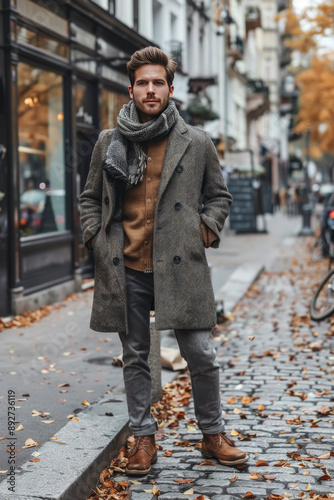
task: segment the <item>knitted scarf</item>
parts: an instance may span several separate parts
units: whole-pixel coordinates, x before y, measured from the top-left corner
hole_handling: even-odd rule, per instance
[[[178,116],[178,112],[174,102],[169,100],[167,108],[156,118],[144,123],[140,122],[139,115],[133,100],[124,105],[119,114],[117,121],[118,125],[114,131],[110,144],[107,151],[106,158],[103,167],[112,182],[116,182],[121,189],[128,189],[137,184],[143,179],[143,172],[146,167],[146,154],[143,149],[144,143],[148,141],[157,141],[166,136],[174,125]]]

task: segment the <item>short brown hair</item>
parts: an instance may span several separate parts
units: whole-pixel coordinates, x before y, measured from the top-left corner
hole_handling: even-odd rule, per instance
[[[168,57],[168,55],[158,48],[154,46],[149,46],[143,49],[138,50],[132,55],[130,60],[127,64],[127,70],[132,87],[135,81],[135,71],[140,67],[146,64],[152,64],[164,66],[166,70],[167,78],[167,82],[169,87],[172,85],[174,77],[175,72],[177,67],[177,63],[172,57]]]

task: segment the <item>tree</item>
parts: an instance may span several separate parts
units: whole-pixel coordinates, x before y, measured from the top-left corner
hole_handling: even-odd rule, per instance
[[[329,45],[328,40],[334,40],[334,0],[324,0],[320,3],[314,3],[298,15],[291,4],[284,14],[286,22],[285,31],[289,38],[285,43],[294,51],[298,51],[304,65],[309,59],[309,64],[306,69],[298,68],[298,73],[296,77],[296,83],[300,90],[299,105],[299,111],[297,115],[295,131],[302,134],[310,130],[311,147],[310,152],[312,156],[320,157],[323,153],[334,152],[334,44]]]

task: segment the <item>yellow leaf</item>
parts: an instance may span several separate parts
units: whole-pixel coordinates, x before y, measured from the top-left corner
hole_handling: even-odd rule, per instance
[[[5,471],[0,471],[0,474],[4,474],[8,472],[8,470],[3,470]]]
[[[192,488],[188,490],[183,493],[185,495],[192,495],[193,493],[193,488]]]
[[[25,442],[25,446],[21,447],[23,448],[26,449],[24,448],[29,448],[33,447],[38,446],[39,442],[38,441],[36,442],[30,438],[28,438]]]
[[[237,408],[234,408],[233,413],[236,414],[245,414],[246,412],[245,410],[241,410]]]
[[[55,421],[53,420],[42,420],[43,423],[48,424],[52,423]]]
[[[320,459],[329,459],[330,457],[330,452],[325,452],[327,453],[324,453],[316,458]]]
[[[81,402],[81,404],[86,406],[90,406],[90,403],[87,401],[85,400]]]
[[[252,341],[255,339],[255,336],[248,336],[248,338],[251,342]]]
[[[286,441],[286,443],[290,443],[288,444],[293,443],[295,442],[295,438],[293,435],[291,438]]]
[[[51,437],[50,440],[57,440],[60,438],[57,436],[53,436],[55,437]]]
[[[16,431],[20,431],[24,430],[24,428],[22,424],[21,424],[14,430]]]
[[[235,431],[237,430],[232,430],[231,433],[232,436],[239,436],[239,432]]]
[[[305,491],[309,491],[311,489],[311,485],[312,484],[308,483],[305,488]]]
[[[254,472],[255,473],[250,473],[248,477],[250,478],[248,479],[256,480],[262,478],[262,475],[258,473]]]

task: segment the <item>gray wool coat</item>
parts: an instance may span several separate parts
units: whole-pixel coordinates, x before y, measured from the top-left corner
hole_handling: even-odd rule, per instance
[[[229,213],[229,206],[232,200],[223,179],[217,154],[211,139],[201,130],[188,126],[180,116],[170,133],[163,165],[155,214],[153,238],[153,256],[156,328],[160,330],[167,329],[210,329],[216,324],[214,297],[200,224],[201,220],[217,235],[217,247],[220,240],[220,232]],[[80,197],[83,237],[86,248],[93,249],[96,264],[94,297],[90,327],[98,332],[127,331],[127,312],[124,263],[123,256],[124,237],[121,219],[121,210],[117,209],[115,184],[110,181],[103,167],[113,130],[104,130],[100,135],[93,151],[88,178],[83,192]]]

